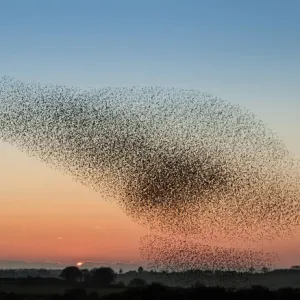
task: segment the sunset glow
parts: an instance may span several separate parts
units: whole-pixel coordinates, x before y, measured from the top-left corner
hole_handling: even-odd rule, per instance
[[[71,178],[64,176],[34,159],[28,157],[14,148],[6,144],[0,144],[1,164],[8,172],[0,174],[0,185],[2,189],[0,196],[0,223],[1,231],[0,244],[2,260],[48,260],[62,262],[73,260],[77,261],[77,266],[83,266],[84,259],[97,262],[117,260],[131,262],[140,260],[139,245],[140,238],[149,232],[148,230],[136,224],[119,209],[115,204],[102,199],[98,193],[93,192],[71,180]],[[298,259],[297,252],[292,250],[297,247],[299,240],[295,240],[284,243],[277,242],[270,245],[270,249],[275,248],[284,254],[286,264],[291,264]],[[18,178],[14,174],[19,174]]]

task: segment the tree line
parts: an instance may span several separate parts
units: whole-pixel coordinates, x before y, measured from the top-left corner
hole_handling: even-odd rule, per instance
[[[104,285],[102,286],[108,285],[114,282],[116,278],[117,275],[113,269],[109,267],[106,267],[94,268],[90,270],[88,269],[79,269],[78,267],[74,266],[68,266],[61,271],[60,277],[71,283],[80,282],[91,282],[96,283],[99,285]],[[143,268],[139,266],[138,271],[139,273],[143,272]],[[121,274],[124,272],[120,268],[119,273]]]

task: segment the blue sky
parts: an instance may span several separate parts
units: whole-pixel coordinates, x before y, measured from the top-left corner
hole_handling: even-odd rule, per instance
[[[158,85],[201,89],[233,102],[239,103],[249,108],[262,118],[283,137],[290,149],[300,156],[300,139],[298,131],[300,124],[298,113],[300,109],[300,1],[254,0],[250,1],[234,0],[187,0],[183,1],[155,0],[114,0],[98,1],[54,0],[49,1],[31,0],[0,0],[0,72],[22,79],[89,87],[136,85]]]

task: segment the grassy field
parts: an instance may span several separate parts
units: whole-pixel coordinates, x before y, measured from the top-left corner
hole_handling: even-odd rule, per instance
[[[73,288],[75,287],[69,286],[54,286],[56,285],[50,286],[49,285],[43,286],[24,286],[8,284],[7,285],[3,284],[1,285],[0,286],[0,292],[12,293],[23,294],[47,295],[52,294],[63,294],[68,290]],[[126,288],[84,288],[87,292],[88,293],[96,291],[99,296],[103,296],[108,294],[115,293],[123,292]]]
[[[218,275],[211,273],[201,273],[198,277],[193,275],[193,273],[181,275],[175,274],[166,274],[146,272],[139,274],[135,272],[130,272],[123,274],[118,274],[116,282],[122,282],[127,286],[134,278],[139,278],[143,280],[148,284],[155,282],[175,287],[189,287],[196,281],[206,286],[218,286],[238,288],[250,288],[253,286],[263,286],[273,290],[290,287],[295,288],[300,288],[300,271],[282,270],[277,270],[263,274],[237,274],[233,276],[225,272]],[[0,278],[0,292],[24,294],[30,295],[34,294],[38,295],[63,294],[68,290],[82,287],[87,293],[96,292],[100,297],[112,293],[119,293],[125,291],[127,288],[120,285],[113,285],[106,288],[83,283],[72,285],[62,280],[56,278],[42,279],[31,278],[15,279],[10,279]]]

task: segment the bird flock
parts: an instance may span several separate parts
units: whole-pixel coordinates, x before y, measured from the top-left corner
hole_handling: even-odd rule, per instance
[[[300,208],[299,163],[289,152],[284,144],[267,125],[246,109],[209,94],[194,90],[155,87],[105,88],[82,90],[77,88],[19,81],[3,75],[0,79],[0,140],[11,144],[29,155],[70,176],[75,180],[100,193],[108,199],[117,202],[121,209],[137,223],[150,229],[154,234],[141,239],[141,253],[153,265],[186,268],[203,266],[233,268],[270,264],[276,260],[272,254],[249,250],[236,250],[235,243],[241,243],[245,245],[249,242],[260,244],[286,236],[293,236],[300,224]],[[222,248],[222,242],[230,243],[232,247]]]
[[[232,247],[226,247],[214,246],[202,244],[198,241],[194,241],[190,239],[180,239],[173,237],[154,235],[146,235],[141,240],[140,244],[141,254],[144,259],[148,261],[150,269],[161,270],[171,273],[177,272],[184,272],[188,270],[202,270],[206,271],[217,270],[229,271],[233,270],[239,272],[249,271],[250,268],[254,270],[261,270],[264,268],[272,268],[279,259],[277,253],[265,252],[261,250],[247,249],[240,249]]]

